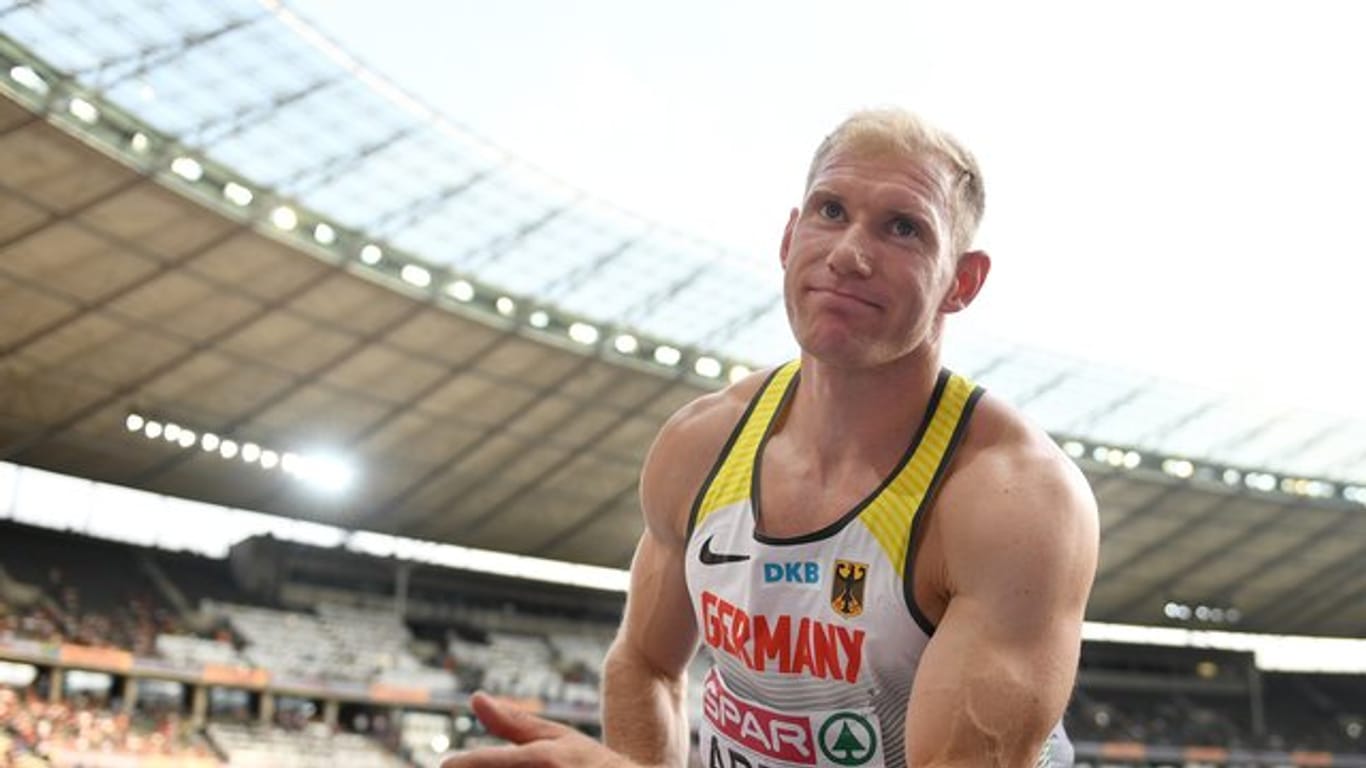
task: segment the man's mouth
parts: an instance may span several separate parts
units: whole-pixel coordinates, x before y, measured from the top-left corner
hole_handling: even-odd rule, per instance
[[[880,309],[881,305],[874,301],[859,294],[831,287],[814,286],[810,290],[815,293],[822,293],[830,295],[846,300],[856,302],[875,309]]]

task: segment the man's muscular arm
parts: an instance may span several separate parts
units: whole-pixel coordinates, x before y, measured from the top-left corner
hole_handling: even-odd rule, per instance
[[[604,663],[603,712],[604,742],[617,752],[646,765],[685,766],[690,743],[686,711],[686,668],[696,649],[698,633],[685,579],[686,534],[692,503],[754,385],[745,385],[698,399],[675,414],[661,431],[643,466],[640,494],[646,527],[633,561],[624,621]]]
[[[637,762],[648,765],[684,766],[689,747],[686,711],[686,668],[695,649],[697,632],[683,576],[683,536],[670,530],[654,531],[648,521],[633,561],[626,611],[621,628],[605,660],[603,676],[602,713],[605,745]]]
[[[952,478],[953,492],[947,486],[935,541],[943,553],[942,581],[949,602],[920,663],[907,711],[907,762],[916,768],[958,766],[1034,766],[1047,736],[1062,714],[1075,679],[1083,614],[1095,570],[1098,546],[1095,501],[1079,471],[1055,449],[1035,445],[1018,451],[978,456]]]
[[[482,748],[446,759],[442,768],[632,768],[685,765],[690,744],[686,715],[686,668],[696,648],[697,632],[684,574],[688,514],[707,472],[760,380],[757,375],[722,392],[700,398],[677,412],[660,432],[644,464],[640,493],[646,526],[632,563],[630,588],[623,623],[604,665],[603,717],[606,746],[566,726],[521,712],[481,695],[472,701],[477,715],[491,733],[512,743],[504,746]]]

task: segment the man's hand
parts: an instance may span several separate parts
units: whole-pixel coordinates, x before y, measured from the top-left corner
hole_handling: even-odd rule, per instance
[[[491,735],[510,741],[510,745],[484,748],[448,758],[441,763],[442,768],[640,768],[633,763],[594,740],[568,726],[532,715],[513,705],[498,702],[484,693],[476,693],[471,700],[472,709]]]

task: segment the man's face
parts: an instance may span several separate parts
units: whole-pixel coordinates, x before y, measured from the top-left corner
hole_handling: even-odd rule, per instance
[[[938,329],[941,314],[964,307],[976,288],[960,301],[963,287],[953,249],[950,201],[953,180],[945,163],[934,158],[860,154],[843,149],[832,152],[815,175],[801,207],[794,210],[783,239],[784,293],[790,323],[802,350],[826,363],[848,367],[870,367],[893,362],[925,344]]]

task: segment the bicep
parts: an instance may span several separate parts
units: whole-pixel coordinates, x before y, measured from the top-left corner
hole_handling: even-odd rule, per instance
[[[1097,544],[1094,501],[1083,483],[1064,473],[1051,480],[1011,486],[976,509],[964,509],[955,525],[946,525],[943,545],[952,588],[948,606],[919,665],[907,712],[907,752],[909,765],[1033,765],[1043,743],[1065,708],[1075,678],[1085,604],[1094,574]]]
[[[1042,743],[1066,706],[1076,669],[1080,619],[1067,612],[1057,616],[1040,608],[1038,619],[1013,625],[999,617],[987,602],[971,598],[952,600],[921,660],[907,709],[906,732],[908,765],[916,766],[1000,766],[1033,765]]]
[[[617,641],[617,651],[628,651],[633,656],[646,662],[658,672],[675,676],[685,669],[696,649],[697,631],[685,578],[682,545],[663,540],[647,528],[639,543],[633,560],[625,614]]]

